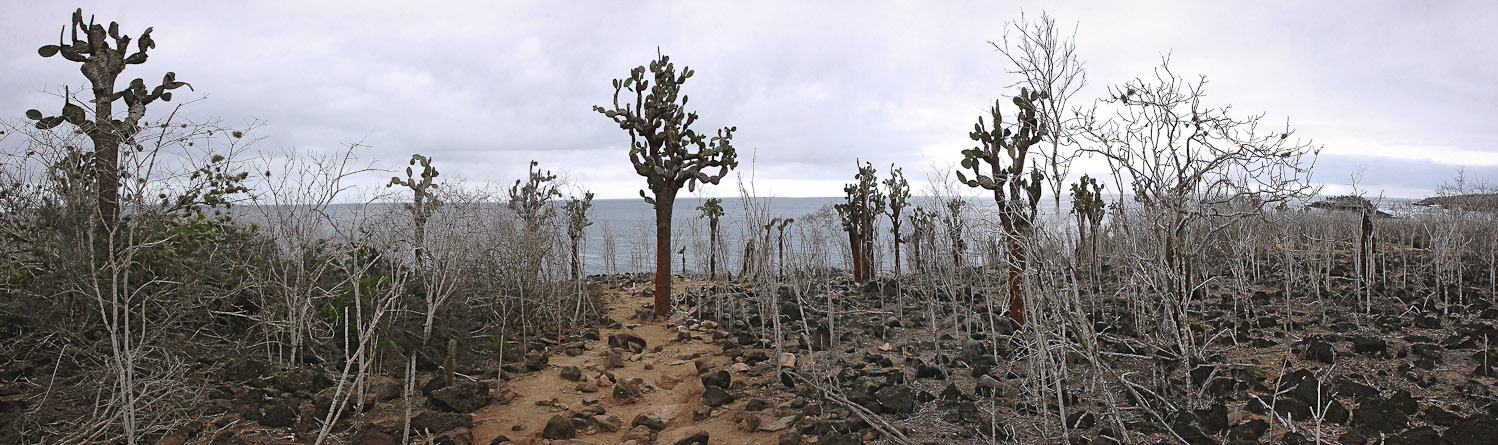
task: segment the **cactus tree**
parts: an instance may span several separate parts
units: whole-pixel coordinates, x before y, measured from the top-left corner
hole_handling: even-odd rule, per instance
[[[701,213],[700,217],[708,218],[709,228],[709,280],[716,280],[716,254],[718,250],[719,228],[720,218],[724,215],[724,210],[721,205],[722,200],[718,198],[712,198],[705,201],[703,205],[696,207]]]
[[[426,222],[441,203],[437,196],[430,190],[438,186],[432,180],[438,176],[438,172],[431,164],[431,158],[418,154],[413,154],[409,162],[411,166],[405,169],[407,178],[392,177],[385,187],[402,186],[411,189],[413,194],[412,202],[404,204],[405,209],[413,215],[413,225],[414,257],[417,268],[422,269],[424,265],[423,251],[424,247]],[[421,170],[418,175],[412,168],[419,164]]]
[[[876,218],[884,212],[885,197],[877,186],[877,170],[869,163],[863,163],[855,177],[858,182],[845,185],[845,203],[834,206],[842,218],[843,226],[849,237],[854,282],[862,283],[871,278],[874,270],[873,251],[876,222]]]
[[[35,126],[40,129],[51,129],[65,122],[74,125],[90,138],[94,146],[94,178],[97,185],[98,229],[103,239],[114,229],[119,216],[119,147],[122,142],[130,148],[139,148],[133,140],[148,105],[156,100],[171,101],[172,89],[191,85],[175,80],[175,73],[167,72],[160,85],[148,90],[143,80],[136,78],[123,90],[115,91],[117,78],[127,66],[146,63],[148,50],[156,46],[150,36],[152,29],[148,28],[135,39],[136,51],[130,54],[131,37],[121,34],[118,23],[110,22],[107,28],[91,19],[86,24],[83,20],[82,9],[78,9],[72,14],[70,39],[65,41],[60,31],[58,44],[41,46],[37,51],[41,57],[50,57],[60,54],[67,60],[81,64],[80,70],[92,85],[94,113],[91,121],[83,107],[73,104],[67,94],[60,116],[46,116],[38,110],[28,110],[25,115],[36,122]],[[113,104],[123,99],[128,112],[121,121],[114,118]],[[80,28],[84,38],[80,39]]]
[[[891,224],[891,232],[893,236],[893,247],[895,272],[897,276],[902,273],[900,248],[901,238],[901,215],[911,195],[909,184],[903,175],[903,170],[891,164],[891,177],[883,182],[888,190],[888,214]]]
[[[1002,119],[999,100],[991,110],[992,128],[987,128],[981,115],[969,137],[978,142],[981,146],[963,151],[962,167],[972,171],[973,177],[968,179],[959,169],[957,175],[959,180],[969,186],[992,191],[997,205],[1008,248],[1008,274],[1011,318],[1017,326],[1025,323],[1019,280],[1025,266],[1019,238],[1027,233],[1035,215],[1035,210],[1040,198],[1040,188],[1044,178],[1041,170],[1031,167],[1028,179],[1025,174],[1028,150],[1045,137],[1047,130],[1037,111],[1036,102],[1047,97],[1046,93],[1021,88],[1020,94],[1012,100],[1019,109],[1018,117],[1014,125],[1007,127]],[[984,163],[988,164],[988,172],[982,171]]]
[[[700,133],[690,127],[699,119],[697,113],[686,111],[688,96],[681,94],[681,85],[695,73],[685,65],[679,75],[667,56],[661,55],[647,66],[633,68],[628,78],[613,80],[614,90],[612,109],[594,105],[594,110],[609,118],[630,135],[630,159],[637,173],[646,178],[651,195],[642,190],[640,194],[656,211],[657,259],[655,278],[655,314],[659,316],[667,315],[670,288],[671,216],[677,193],[684,186],[692,192],[698,183],[716,184],[733,168],[737,167],[736,152],[731,142],[735,127],[725,127],[717,130],[715,135]],[[634,96],[633,104],[619,96],[626,91]]]

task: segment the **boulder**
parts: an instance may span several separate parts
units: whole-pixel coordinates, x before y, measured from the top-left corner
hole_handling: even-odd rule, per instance
[[[575,366],[563,366],[560,371],[559,375],[562,379],[572,381],[577,381],[581,379],[581,371]]]
[[[882,412],[887,413],[904,414],[913,412],[915,404],[915,390],[909,385],[902,384],[883,388],[875,392],[874,396],[880,404]]]
[[[696,426],[688,426],[661,433],[656,443],[663,445],[708,445],[709,433],[702,429]]]
[[[559,415],[553,415],[546,424],[541,434],[543,438],[556,440],[561,439],[573,439],[576,435],[576,431],[575,426],[569,418]]]
[[[452,385],[446,386],[431,392],[429,397],[437,407],[450,411],[464,413],[471,413],[489,404],[491,400],[488,385],[480,382],[460,381]]]

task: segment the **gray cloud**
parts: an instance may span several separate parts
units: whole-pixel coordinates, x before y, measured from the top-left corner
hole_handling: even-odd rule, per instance
[[[698,72],[685,87],[703,129],[734,124],[744,162],[754,153],[758,188],[783,196],[837,195],[859,157],[883,169],[897,162],[914,180],[932,166],[954,163],[976,116],[1015,80],[987,41],[1002,39],[1004,22],[1019,18],[1021,6],[993,2],[632,3],[595,2],[462,4],[279,2],[144,2],[84,4],[85,12],[120,22],[128,34],[153,25],[158,46],[149,63],[129,69],[125,76],[155,79],[170,69],[209,97],[187,111],[237,122],[253,117],[267,121],[265,147],[329,148],[361,140],[373,147],[363,157],[398,165],[414,151],[434,156],[443,171],[475,181],[507,184],[523,174],[528,159],[559,170],[605,197],[631,197],[643,183],[626,163],[627,136],[589,108],[610,101],[610,80],[653,58],[657,47]],[[1033,18],[1044,7],[1063,24],[1076,24],[1080,54],[1088,65],[1090,86],[1077,96],[1078,105],[1102,95],[1105,86],[1148,74],[1167,52],[1178,73],[1209,76],[1209,101],[1291,124],[1303,136],[1327,144],[1317,177],[1336,185],[1361,165],[1366,187],[1381,184],[1405,194],[1429,191],[1464,164],[1469,175],[1491,175],[1498,166],[1498,137],[1490,128],[1498,114],[1498,57],[1489,45],[1498,39],[1498,9],[1483,1],[1438,3],[1350,2],[1223,4],[1097,2],[1022,6]],[[57,99],[43,93],[84,83],[75,63],[37,57],[35,47],[51,42],[71,7],[32,2],[7,4],[0,16],[0,93],[0,117],[17,118],[26,108],[55,108]],[[1422,165],[1394,177],[1375,173]],[[712,193],[735,195],[731,184]]]

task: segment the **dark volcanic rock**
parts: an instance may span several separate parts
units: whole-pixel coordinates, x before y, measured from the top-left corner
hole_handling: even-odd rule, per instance
[[[532,372],[544,369],[549,363],[549,356],[541,353],[533,353],[524,358],[524,368],[528,371]]]
[[[471,428],[473,425],[472,418],[469,414],[432,411],[423,410],[412,416],[411,423],[412,428],[419,431],[423,430],[435,432],[439,432],[451,430],[459,428]]]
[[[663,445],[690,445],[694,444],[707,445],[709,440],[709,433],[696,426],[688,426],[661,433],[656,443]]]
[[[565,380],[574,381],[580,380],[581,376],[581,371],[575,366],[565,366],[561,368],[560,377]]]
[[[1381,398],[1376,397],[1363,401],[1354,412],[1352,420],[1356,427],[1365,432],[1391,432],[1400,430],[1408,425],[1408,415],[1395,408],[1395,404]]]
[[[1224,402],[1218,400],[1210,408],[1194,412],[1202,428],[1207,432],[1215,434],[1227,429],[1229,425],[1228,420],[1228,411]],[[1072,423],[1068,420],[1068,424]]]
[[[899,413],[901,414],[913,412],[915,401],[915,392],[911,386],[907,385],[894,385],[878,390],[874,395],[881,405],[883,413]]]
[[[480,382],[473,382],[461,381],[449,386],[432,391],[429,397],[438,407],[454,412],[471,413],[489,404],[491,400],[488,385]]]
[[[709,406],[717,407],[734,401],[734,397],[726,392],[722,387],[716,386],[708,386],[702,395],[703,403]]]
[[[1256,441],[1265,434],[1269,427],[1268,423],[1263,420],[1257,419],[1253,419],[1235,426],[1230,429],[1229,436],[1230,439]]]
[[[1311,410],[1310,405],[1299,399],[1293,398],[1283,398],[1275,401],[1274,411],[1281,416],[1287,416],[1294,420],[1306,420],[1311,418]]]
[[[631,403],[643,393],[637,385],[627,380],[623,380],[615,383],[612,395],[616,403],[625,404]]]
[[[277,428],[291,427],[297,419],[297,414],[290,404],[282,402],[277,402],[271,404],[260,417],[259,422],[266,427]]]
[[[1421,426],[1423,427],[1414,428],[1394,436],[1385,439],[1383,443],[1386,445],[1421,445],[1438,444],[1442,443],[1442,435],[1429,426]]]
[[[546,424],[541,434],[543,438],[556,440],[561,439],[573,439],[576,435],[576,431],[575,426],[569,418],[559,415],[553,415]]]
[[[1352,338],[1353,344],[1353,352],[1358,354],[1369,355],[1382,356],[1387,354],[1387,343],[1380,338],[1369,336],[1357,336]]]
[[[726,389],[730,387],[731,381],[731,375],[725,370],[720,370],[705,374],[700,377],[701,382],[704,388],[715,387]]]
[[[1444,439],[1453,444],[1486,444],[1498,440],[1498,420],[1480,415],[1459,422],[1449,428],[1444,434]]]
[[[1310,360],[1314,360],[1323,363],[1330,364],[1334,363],[1336,354],[1335,348],[1331,343],[1318,339],[1313,338],[1307,345],[1303,357]]]

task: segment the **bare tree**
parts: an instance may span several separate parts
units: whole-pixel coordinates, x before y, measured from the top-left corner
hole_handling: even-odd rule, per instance
[[[1075,31],[1063,37],[1053,18],[1043,11],[1038,22],[1029,22],[1022,13],[1019,20],[1007,24],[1002,44],[990,42],[995,49],[1006,56],[1014,66],[1010,72],[1022,76],[1023,80],[1010,86],[1026,86],[1032,91],[1041,93],[1041,97],[1033,102],[1039,119],[1044,120],[1044,143],[1037,147],[1043,162],[1047,181],[1053,194],[1056,215],[1060,216],[1060,202],[1063,184],[1070,171],[1071,163],[1077,152],[1073,150],[1063,150],[1063,146],[1070,145],[1079,133],[1075,112],[1067,109],[1068,102],[1086,83],[1085,65],[1076,55]]]
[[[690,193],[700,183],[717,184],[731,169],[737,167],[736,152],[731,142],[736,127],[723,127],[712,136],[690,129],[699,117],[696,113],[686,111],[687,96],[680,93],[681,85],[695,73],[685,66],[679,76],[668,56],[660,55],[648,65],[649,79],[645,66],[635,67],[628,78],[613,80],[615,91],[611,110],[595,105],[594,110],[606,116],[631,135],[630,158],[637,173],[645,177],[653,196],[646,196],[644,189],[639,194],[656,210],[656,235],[655,312],[657,316],[667,315],[670,289],[671,219],[676,194],[685,185]],[[626,90],[636,95],[633,105],[620,101],[620,94]],[[716,175],[703,171],[718,168]]]

